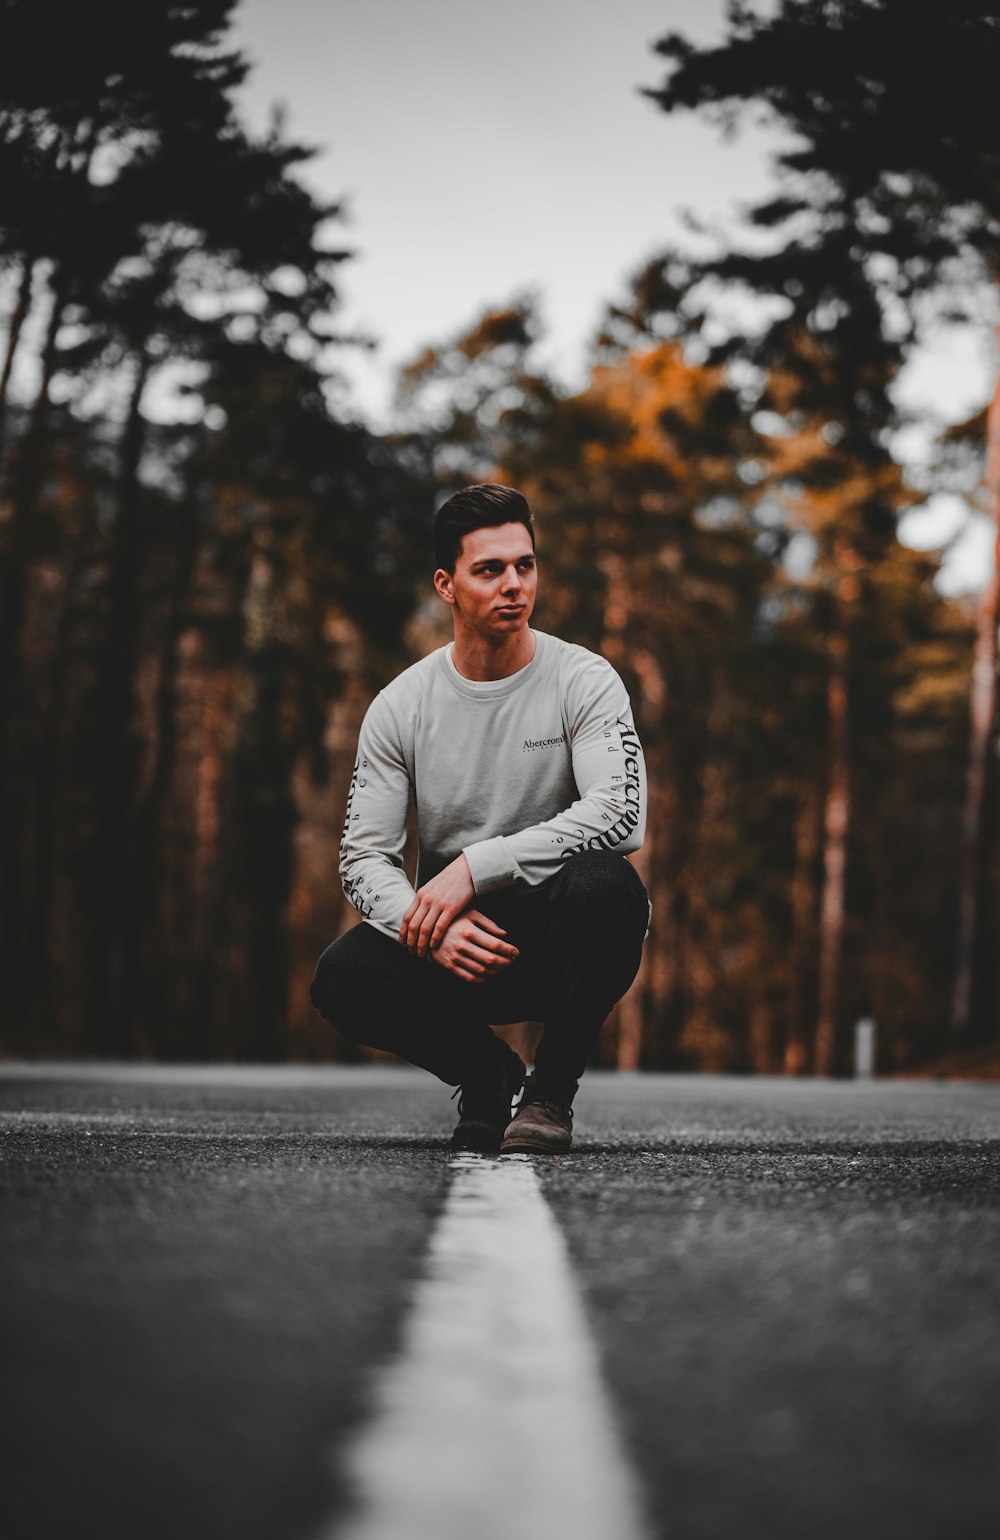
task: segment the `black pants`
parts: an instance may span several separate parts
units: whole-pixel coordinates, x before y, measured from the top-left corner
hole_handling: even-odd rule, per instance
[[[638,970],[649,911],[646,889],[632,865],[615,852],[583,852],[566,860],[559,873],[541,885],[506,890],[474,899],[472,906],[502,925],[521,955],[496,975],[478,984],[461,980],[430,958],[419,958],[370,924],[360,924],[333,942],[321,955],[310,988],[310,998],[323,1017],[354,1042],[394,1053],[454,1086],[489,1074],[510,1051],[489,1026],[524,1020],[542,1021],[543,1034],[536,1056],[536,1072],[547,1085],[573,1093],[612,1006],[627,991]]]

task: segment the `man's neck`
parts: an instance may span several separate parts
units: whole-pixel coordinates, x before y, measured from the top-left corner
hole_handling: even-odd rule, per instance
[[[529,663],[534,654],[536,643],[535,634],[526,627],[523,631],[504,637],[487,639],[456,629],[452,660],[459,673],[471,681],[485,682],[501,680],[517,672]]]

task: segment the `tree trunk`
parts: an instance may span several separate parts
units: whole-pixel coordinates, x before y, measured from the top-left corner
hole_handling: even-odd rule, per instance
[[[127,1057],[132,1047],[131,1012],[140,924],[135,908],[134,858],[135,819],[140,765],[140,745],[134,729],[134,690],[139,624],[138,604],[141,561],[141,489],[139,471],[146,431],[141,405],[151,362],[143,351],[136,359],[135,375],[122,441],[118,507],[112,535],[106,640],[98,680],[95,709],[97,740],[105,756],[97,794],[98,869],[95,955],[97,1008],[107,1057]]]
[[[265,530],[257,538],[246,601],[246,704],[233,757],[233,807],[228,839],[227,875],[236,883],[239,897],[234,909],[244,986],[244,1007],[240,1024],[241,1050],[256,1061],[271,1062],[287,1058],[288,1046],[286,1027],[290,958],[288,930],[294,859],[294,832],[297,816],[293,786],[294,758],[282,709],[288,690],[290,659],[288,646],[281,638],[285,580],[277,535]]]
[[[22,1024],[14,1015],[25,989],[26,869],[26,785],[32,769],[28,733],[15,737],[15,722],[25,715],[26,688],[21,672],[22,635],[29,581],[31,520],[42,484],[50,403],[49,389],[56,362],[56,340],[66,302],[67,279],[57,276],[41,364],[41,380],[25,434],[10,456],[7,479],[8,513],[0,528],[0,784],[0,938],[0,976],[5,979],[4,1008],[13,1030],[20,1031]]]
[[[52,955],[53,897],[56,880],[56,834],[59,821],[58,799],[63,761],[62,749],[69,710],[69,687],[80,575],[90,556],[85,541],[78,539],[66,581],[54,645],[37,758],[32,779],[34,845],[31,866],[32,885],[27,906],[25,964],[23,977],[24,997],[15,1006],[15,1015],[26,1022],[33,1041],[43,1042],[51,1028],[55,960]]]
[[[195,850],[192,899],[194,910],[193,939],[196,957],[207,959],[216,931],[214,916],[221,822],[221,791],[223,779],[226,728],[232,709],[235,682],[232,666],[217,667],[205,660],[202,714],[198,739],[200,751],[198,765],[195,806]]]
[[[636,978],[618,1007],[618,1036],[616,1052],[616,1068],[622,1071],[635,1071],[641,1068],[646,987],[648,937]],[[643,846],[631,857],[632,863],[649,890],[651,882],[651,836],[648,831]]]
[[[34,269],[34,258],[25,254],[17,298],[11,316],[3,365],[0,375],[0,447],[2,447],[4,432],[4,421],[10,379],[24,322],[30,310]]]
[[[162,645],[154,714],[154,746],[151,769],[136,813],[140,833],[141,864],[145,873],[152,870],[157,833],[176,758],[178,735],[177,712],[177,685],[180,662],[180,640],[184,629],[199,543],[199,511],[193,498],[176,513],[176,545],[165,633]]]
[[[688,898],[685,980],[687,997],[687,1014],[682,1041],[698,1068],[716,1072],[734,1069],[738,1052],[727,1023],[721,1021],[719,943],[725,929],[713,891],[713,878],[727,862],[726,838],[730,807],[730,766],[727,748],[731,729],[728,671],[722,664],[714,669],[709,686],[709,702],[706,714],[697,813],[692,802],[690,855],[686,867]]]
[[[199,545],[200,517],[196,499],[192,496],[176,510],[174,562],[153,709],[151,762],[137,796],[130,861],[134,939],[137,966],[142,965],[144,937],[156,924],[158,884],[164,880],[166,852],[165,810],[177,763],[179,742],[179,678],[181,670],[181,647],[191,600],[191,589]],[[184,985],[175,969],[169,990],[156,981],[152,997],[139,985],[135,998],[156,1041],[185,1053],[186,1046],[177,1027],[190,1013],[178,1008]],[[197,902],[191,878],[192,861],[186,873],[186,908],[191,914]]]
[[[766,1075],[773,1072],[773,1055],[774,1023],[771,1005],[759,986],[749,1006],[747,1038],[751,1072],[755,1074]],[[757,937],[761,949],[765,944],[764,937]],[[759,951],[757,957],[758,964],[761,956]]]
[[[856,556],[845,546],[841,546],[836,557],[837,568],[831,629],[828,641],[827,713],[828,717],[828,766],[823,822],[823,877],[820,913],[818,1004],[814,1062],[814,1074],[830,1076],[836,1067],[845,904],[846,848],[850,813],[848,747],[849,686],[848,681],[849,641],[849,606],[857,595]]]
[[[957,958],[951,1009],[951,1027],[954,1034],[964,1034],[971,1025],[973,1001],[973,981],[983,836],[984,797],[991,744],[996,718],[997,696],[997,644],[1000,615],[1000,377],[999,373],[987,418],[987,459],[986,482],[995,530],[993,566],[978,607],[970,702],[970,739],[965,804],[962,824]],[[996,331],[1000,348],[1000,326]]]
[[[820,845],[818,796],[812,788],[807,788],[797,816],[795,830],[795,864],[792,878],[791,905],[792,930],[787,997],[787,1022],[783,1066],[785,1075],[803,1075],[808,1069],[808,1049],[806,1025],[811,994],[812,962],[816,947],[816,866]]]
[[[173,811],[183,819],[182,837],[189,854],[182,873],[171,863],[167,880],[182,881],[188,949],[162,999],[151,1003],[151,1011],[159,1020],[158,1038],[168,1049],[170,1057],[196,1061],[220,1056],[223,1052],[243,1053],[236,1031],[230,1030],[228,1045],[220,1034],[220,1019],[230,1013],[233,977],[228,921],[233,892],[224,875],[223,835],[228,826],[226,771],[237,679],[232,661],[218,661],[203,636],[200,645],[184,646],[187,691],[193,698],[184,716],[191,722],[191,740],[197,757],[192,800]],[[242,986],[242,972],[237,966],[235,983]],[[242,1003],[237,1001],[237,1016],[242,1017]],[[169,904],[175,895],[160,894]]]

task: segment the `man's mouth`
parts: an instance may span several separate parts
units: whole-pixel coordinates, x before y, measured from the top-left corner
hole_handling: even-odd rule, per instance
[[[501,606],[497,607],[497,612],[502,615],[509,616],[522,613],[524,609],[524,605],[509,605],[507,606]]]

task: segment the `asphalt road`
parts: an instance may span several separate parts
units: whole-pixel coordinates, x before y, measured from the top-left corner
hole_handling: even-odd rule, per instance
[[[345,1501],[335,1453],[364,1416],[371,1371],[397,1351],[406,1308],[450,1180],[448,1139],[455,1113],[446,1089],[412,1071],[388,1069],[162,1069],[0,1065],[0,1406],[0,1522],[7,1540],[63,1534],[132,1540],[310,1540]],[[609,1389],[655,1536],[670,1540],[797,1540],[832,1537],[992,1540],[1000,1511],[1000,1086],[905,1083],[847,1084],[591,1074],[578,1097],[577,1146],[568,1156],[533,1161],[569,1248]],[[538,1535],[563,1540],[557,1513],[539,1516]]]

